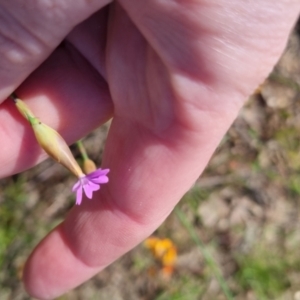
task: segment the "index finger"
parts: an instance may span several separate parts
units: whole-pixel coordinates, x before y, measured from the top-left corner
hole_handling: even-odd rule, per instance
[[[0,41],[1,45],[0,50],[0,103],[14,91],[25,79],[33,71],[45,60],[73,28],[73,27],[110,2],[109,0],[84,1],[80,0],[75,2],[66,0],[56,2],[55,5],[47,1],[42,1],[0,1]]]

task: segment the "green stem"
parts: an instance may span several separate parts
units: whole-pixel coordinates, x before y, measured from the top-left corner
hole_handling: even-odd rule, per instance
[[[80,140],[76,142],[76,144],[82,156],[83,160],[85,160],[89,159],[89,158],[85,149],[83,145],[82,140]]]
[[[214,274],[227,300],[232,300],[234,299],[226,282],[217,264],[214,259],[209,252],[205,247],[205,246],[197,234],[195,230],[189,222],[183,212],[177,207],[176,206],[175,211],[175,212],[177,216],[182,224],[187,230],[194,241],[200,250],[208,266],[210,267]]]

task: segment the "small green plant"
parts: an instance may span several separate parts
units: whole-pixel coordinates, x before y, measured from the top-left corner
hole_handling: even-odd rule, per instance
[[[288,278],[284,275],[288,273],[289,267],[285,259],[280,254],[267,247],[255,250],[248,255],[239,257],[238,259],[239,263],[239,271],[236,273],[235,278],[240,287],[245,290],[253,290],[258,300],[273,299],[281,293],[285,291],[290,285]]]
[[[198,279],[192,278],[189,276],[184,276],[184,275],[177,278],[172,283],[172,288],[165,291],[159,294],[155,299],[156,300],[191,300],[200,299],[201,295],[204,293],[205,289],[205,285],[200,283]]]
[[[16,209],[19,204],[20,208],[26,199],[26,195],[23,190],[23,178],[19,176],[14,183],[7,186],[3,194],[3,199],[5,200],[1,203],[0,210],[0,267],[3,265],[4,259],[7,249],[18,236],[19,231],[21,227],[22,210]]]

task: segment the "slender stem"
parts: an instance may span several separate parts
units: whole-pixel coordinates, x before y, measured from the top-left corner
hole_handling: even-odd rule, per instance
[[[194,241],[200,250],[208,266],[210,267],[214,274],[227,300],[232,300],[234,299],[226,282],[217,264],[214,259],[206,248],[202,241],[197,234],[195,230],[187,219],[184,213],[177,207],[176,206],[175,211],[175,212],[177,216],[182,224],[187,230]]]
[[[89,158],[85,149],[83,145],[82,140],[80,140],[76,142],[76,144],[81,154],[83,159],[85,160],[89,159]]]

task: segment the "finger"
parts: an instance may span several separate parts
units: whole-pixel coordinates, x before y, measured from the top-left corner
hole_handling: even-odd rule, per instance
[[[174,151],[167,145],[163,144],[155,137],[134,124],[115,118],[111,127],[104,160],[104,167],[111,167],[110,180],[107,186],[102,186],[100,192],[96,194],[92,200],[85,200],[81,206],[74,207],[63,224],[54,230],[35,250],[27,262],[23,276],[26,288],[29,294],[40,299],[52,299],[75,287],[95,274],[113,261],[136,245],[157,228],[170,212],[175,203],[191,185],[199,169],[204,167],[219,137],[215,136],[213,140],[207,140],[207,146],[197,150],[197,155],[192,151]],[[192,167],[197,164],[197,171]],[[223,122],[224,128],[229,125]]]
[[[17,91],[18,96],[26,101],[36,116],[40,118],[43,122],[59,131],[64,138],[70,143],[72,143],[107,121],[112,116],[112,105],[107,85],[103,78],[71,44],[66,43],[57,49],[45,63],[29,77]],[[8,100],[0,106],[0,138],[1,142],[0,157],[0,177],[5,177],[12,174],[20,172],[33,166],[42,160],[46,157],[45,153],[39,147],[33,135],[32,130],[26,120],[19,114],[14,106],[13,101]]]
[[[210,112],[212,95],[219,112],[228,104],[223,102],[223,96],[227,101],[234,90],[237,95],[235,99],[242,103],[245,94],[251,90],[269,71],[273,62],[278,56],[288,35],[289,27],[296,17],[296,13],[292,12],[287,4],[285,13],[295,18],[288,24],[281,24],[279,43],[276,53],[265,52],[258,57],[269,59],[269,55],[273,56],[261,70],[260,65],[252,66],[256,61],[254,48],[243,49],[243,55],[235,48],[226,51],[231,58],[237,55],[237,61],[234,65],[232,60],[222,61],[223,51],[215,63],[209,60],[212,65],[204,66],[204,71],[212,74],[216,91],[212,90],[203,76],[202,84],[208,89],[204,96],[200,94],[203,110],[191,105],[189,113],[198,118],[197,127],[184,129],[180,127],[176,140],[175,135],[177,128],[166,130],[160,137],[148,128],[119,115],[113,120],[104,156],[104,167],[111,167],[110,183],[103,187],[93,200],[84,202],[81,207],[74,207],[63,224],[51,233],[36,249],[26,265],[24,277],[26,288],[34,296],[44,299],[51,299],[78,285],[100,270],[141,241],[162,222],[183,194],[187,190],[203,169],[216,146],[238,112],[238,105],[229,105],[232,111],[224,117]],[[233,79],[228,80],[229,87],[222,94],[226,81],[225,74],[232,65],[237,66],[239,62],[243,67],[233,71],[234,77],[248,66],[252,72],[259,73],[257,78],[243,77],[242,92],[239,91],[240,85],[236,85]],[[201,8],[211,7],[210,17],[214,20],[220,20],[217,16],[227,16],[229,24],[234,24],[236,16],[227,13],[238,4],[231,0],[232,7],[220,4],[217,9],[208,3]],[[197,50],[196,55],[203,53],[203,60],[211,55],[204,49]],[[145,16],[145,10],[144,19],[155,23],[155,14]],[[258,16],[264,13],[265,7],[255,9]],[[171,39],[177,34],[171,30],[165,36]],[[62,274],[73,274],[64,283]],[[182,83],[181,87],[190,96],[188,87]],[[146,3],[166,4],[171,2],[152,1]],[[213,49],[211,42],[208,47],[216,54],[220,49]],[[266,50],[273,45],[271,38],[266,45]],[[203,32],[208,31],[207,24],[202,24]],[[249,2],[245,1],[246,9],[250,9]],[[58,254],[55,248],[57,243],[60,245]],[[162,31],[169,25],[163,23]],[[168,133],[172,133],[172,139],[167,138]],[[236,36],[233,25],[231,34]],[[181,59],[179,53],[174,62]],[[171,63],[165,58],[170,67],[174,69]],[[207,18],[207,23],[216,24]],[[183,3],[179,1],[173,1],[172,4]],[[270,2],[270,12],[274,3]],[[250,33],[248,23],[246,33]],[[194,75],[203,70],[200,65],[200,69]],[[278,10],[273,10],[276,17]],[[141,8],[136,2],[137,10]],[[220,77],[216,69],[221,72]],[[281,9],[280,14],[285,15]],[[257,19],[251,21],[256,23]],[[196,98],[196,93],[192,95]]]
[[[36,1],[8,1],[2,0],[0,3],[0,60],[0,96],[1,102],[20,85],[23,80],[47,58],[50,54],[73,28],[92,14],[110,2],[109,0],[83,1],[85,0],[73,1],[66,0],[60,1],[44,1],[40,0]]]
[[[170,69],[179,76],[185,76],[191,81],[201,81],[206,87],[222,93],[232,92],[247,95],[252,92],[271,70],[282,52],[288,37],[286,33],[290,30],[297,19],[299,12],[299,1],[278,1],[272,5],[269,0],[252,2],[242,1],[214,0],[188,1],[150,1],[146,3],[138,1],[119,0],[131,19],[152,47]]]

